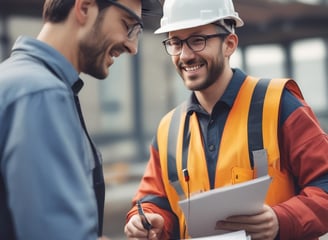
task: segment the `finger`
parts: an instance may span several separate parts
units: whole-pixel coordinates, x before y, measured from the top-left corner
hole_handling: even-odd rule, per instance
[[[139,217],[141,216],[136,215],[132,217],[130,221],[133,226],[134,227],[140,231],[145,232],[146,232],[148,231],[144,229],[141,218]]]
[[[162,231],[158,229],[152,229],[149,231],[148,238],[151,240],[157,240],[161,239],[161,233]]]
[[[133,238],[140,239],[148,239],[148,231],[142,228],[142,229],[137,228],[134,224],[130,223],[125,226],[125,235],[130,239],[135,239]]]
[[[234,231],[243,230],[245,226],[244,224],[236,223],[225,221],[218,221],[216,224],[215,229],[218,230],[220,229],[221,230]]]
[[[150,230],[149,229],[148,235],[148,239],[151,240],[157,240],[157,238],[158,240],[157,235],[154,231]]]
[[[266,232],[252,233],[248,233],[247,231],[247,233],[251,238],[253,240],[271,240],[275,239],[275,235],[271,232]]]
[[[264,212],[263,212],[260,214],[253,215],[247,216],[237,216],[229,217],[224,221],[228,222],[235,223],[254,224],[260,224],[263,222],[268,221],[272,219],[272,214],[268,211]]]

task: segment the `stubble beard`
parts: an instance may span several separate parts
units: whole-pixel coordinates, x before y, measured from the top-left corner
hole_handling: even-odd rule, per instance
[[[218,58],[218,62],[217,63],[213,62],[214,64],[209,67],[208,66],[210,65],[206,64],[208,68],[208,73],[205,77],[204,79],[194,78],[196,79],[190,79],[192,78],[185,79],[182,72],[180,71],[179,73],[183,80],[185,84],[190,91],[200,91],[204,90],[208,88],[218,80],[222,74],[224,70],[225,64],[224,66],[223,56],[219,56]],[[190,82],[194,81],[198,81],[199,83],[194,85],[190,85],[188,86],[186,85],[186,81],[190,81]]]
[[[88,34],[84,39],[80,41],[79,46],[79,66],[81,66],[81,71],[98,79],[104,79],[107,77],[107,73],[104,69],[105,60],[107,52],[107,47],[108,45],[107,40],[103,40],[106,38],[101,34],[101,20],[97,19],[93,27]]]

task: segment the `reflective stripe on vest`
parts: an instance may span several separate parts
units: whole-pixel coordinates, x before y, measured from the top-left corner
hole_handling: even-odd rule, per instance
[[[277,136],[279,107],[282,92],[285,86],[297,97],[302,100],[302,96],[295,82],[288,79],[266,79],[258,80],[248,76],[242,85],[229,114],[222,134],[215,179],[215,188],[238,183],[252,179],[256,177],[256,165],[253,169],[252,152],[264,148],[268,154],[268,172],[273,178],[266,200],[267,204],[274,205],[287,199],[294,194],[294,188],[293,181],[287,173],[280,171],[279,156],[279,149]],[[182,196],[186,197],[191,193],[210,190],[209,180],[200,127],[195,113],[186,115],[186,104],[184,103],[166,115],[160,123],[157,138],[161,163],[164,186],[172,209],[179,219],[180,238],[188,237],[185,227],[185,218],[177,203]],[[184,181],[182,169],[188,169],[190,177],[189,183]],[[277,188],[279,184],[284,184],[284,189]]]

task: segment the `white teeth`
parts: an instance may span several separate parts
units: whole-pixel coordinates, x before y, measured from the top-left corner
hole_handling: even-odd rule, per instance
[[[119,57],[120,54],[115,52],[111,52],[110,55],[111,58],[115,58]]]
[[[202,66],[198,65],[197,66],[189,67],[185,67],[185,70],[188,71],[194,71],[200,68]]]
[[[109,55],[110,57],[113,61],[117,58],[118,58],[118,55],[114,54],[111,54]]]

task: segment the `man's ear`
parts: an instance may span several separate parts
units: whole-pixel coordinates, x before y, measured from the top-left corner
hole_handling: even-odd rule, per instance
[[[233,34],[229,34],[225,39],[224,44],[224,55],[227,57],[229,57],[234,53],[238,46],[238,37],[237,35],[232,33]]]
[[[95,4],[95,0],[75,0],[74,11],[77,21],[82,25],[84,25],[86,22],[87,21],[89,12],[91,7]]]

